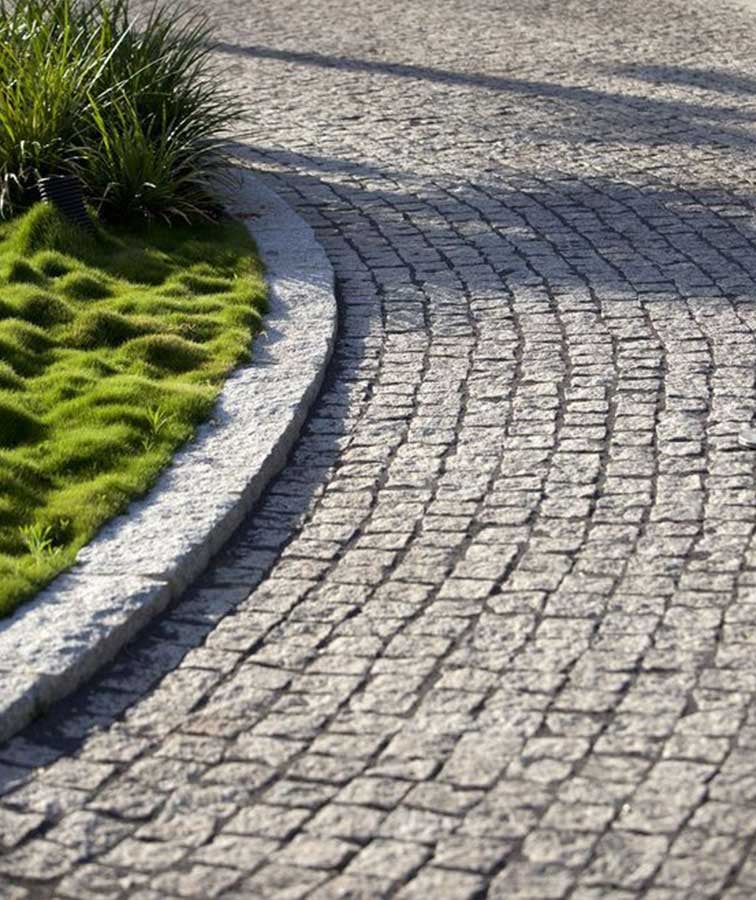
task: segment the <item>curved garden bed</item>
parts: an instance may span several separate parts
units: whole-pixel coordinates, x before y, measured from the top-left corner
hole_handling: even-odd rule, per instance
[[[0,615],[8,612],[69,565],[97,528],[125,506],[129,498],[146,490],[175,451],[209,413],[223,379],[233,367],[249,356],[250,335],[258,329],[266,297],[261,268],[245,226],[232,220],[194,225],[151,224],[139,229],[99,228],[93,237],[66,223],[54,208],[39,204],[22,216],[0,225]]]
[[[132,17],[127,0],[0,0],[0,617],[68,566],[98,528],[155,480],[156,475],[209,412],[226,374],[249,354],[250,337],[258,330],[265,294],[260,265],[245,227],[225,217],[218,194],[229,171],[228,132],[243,111],[213,65],[212,37],[201,19],[166,6]],[[37,203],[39,185],[62,183],[54,175],[78,181],[94,225],[92,233],[68,221],[55,207]]]

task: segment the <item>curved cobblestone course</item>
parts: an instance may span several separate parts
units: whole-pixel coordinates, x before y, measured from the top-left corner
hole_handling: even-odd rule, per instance
[[[692,0],[555,0],[374,2],[217,0],[214,13],[232,72],[254,106],[254,161],[316,229],[338,272],[343,325],[330,379],[286,470],[204,581],[84,692],[0,750],[0,895],[5,898],[417,898],[569,898],[573,900],[745,900],[756,895],[756,580],[754,453],[737,447],[738,430],[753,419],[756,352],[756,215],[753,171],[756,116],[756,17]]]

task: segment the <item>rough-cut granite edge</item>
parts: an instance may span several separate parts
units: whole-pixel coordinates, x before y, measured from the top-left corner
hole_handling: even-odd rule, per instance
[[[199,429],[194,441],[180,452],[146,497],[131,503],[125,514],[109,522],[79,555],[75,565],[11,617],[0,621],[0,740],[11,736],[47,707],[66,696],[114,656],[149,620],[159,613],[196,578],[250,510],[274,475],[281,469],[320,388],[335,338],[337,316],[333,269],[309,226],[280,198],[249,171],[240,168],[238,187],[228,193],[227,209],[246,222],[265,264],[271,305],[261,334],[255,341],[252,363],[237,370],[226,383],[210,421]]]

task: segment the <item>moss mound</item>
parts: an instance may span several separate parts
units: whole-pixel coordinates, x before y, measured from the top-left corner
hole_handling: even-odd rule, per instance
[[[37,291],[23,298],[18,305],[18,313],[20,317],[34,325],[44,328],[49,326],[72,321],[75,317],[75,313],[70,304],[51,293]]]
[[[175,335],[159,335],[155,334],[136,339],[128,343],[124,348],[124,352],[130,359],[142,361],[152,367],[171,372],[186,372],[199,366],[207,359],[207,352],[199,345]]]
[[[60,278],[58,288],[68,297],[78,300],[94,300],[101,299],[111,296],[111,291],[107,283],[103,278],[87,273],[74,271]]]
[[[21,444],[39,440],[44,432],[43,424],[39,419],[24,409],[15,401],[8,397],[0,396],[0,447],[15,447]]]
[[[70,342],[74,346],[88,349],[98,347],[118,347],[136,337],[144,331],[140,324],[127,316],[105,309],[99,309],[80,315],[71,330]]]

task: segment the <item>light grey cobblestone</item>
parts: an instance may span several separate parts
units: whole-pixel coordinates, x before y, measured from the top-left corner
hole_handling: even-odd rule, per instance
[[[341,330],[328,378],[288,464],[205,576],[92,685],[0,749],[0,894],[15,900],[62,898],[439,898],[561,900],[750,900],[756,890],[753,750],[756,746],[756,518],[753,452],[738,446],[738,432],[756,413],[756,236],[752,174],[755,17],[733,6],[664,1],[511,3],[268,4],[265,11],[221,0],[212,9],[229,75],[251,101],[254,135],[244,157],[308,220],[337,272]]]

